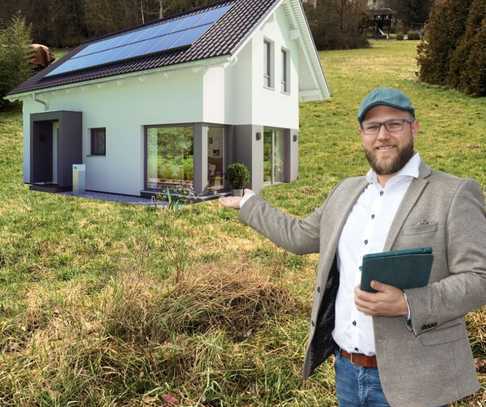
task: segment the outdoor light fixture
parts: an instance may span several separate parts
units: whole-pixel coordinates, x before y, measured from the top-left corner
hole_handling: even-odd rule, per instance
[[[258,132],[256,134],[256,139],[258,142],[261,138],[261,134],[262,133]]]
[[[297,136],[295,133],[293,136],[293,141],[296,142],[297,140]]]

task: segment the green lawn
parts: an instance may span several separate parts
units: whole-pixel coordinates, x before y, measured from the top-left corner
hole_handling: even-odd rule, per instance
[[[158,210],[31,192],[22,183],[22,151],[21,114],[16,110],[0,113],[0,350],[0,405],[5,406],[160,406],[168,393],[187,406],[335,406],[333,378],[330,362],[305,384],[300,377],[317,255],[297,256],[286,253],[238,222],[237,212],[220,208],[216,202],[194,205],[177,211]],[[432,167],[479,181],[486,192],[486,99],[473,99],[452,91],[417,83],[415,75],[415,42],[374,42],[371,49],[320,53],[333,96],[328,102],[303,104],[301,108],[300,177],[297,182],[266,188],[262,194],[272,204],[292,214],[302,217],[320,204],[332,187],[345,176],[364,174],[367,168],[357,133],[356,109],[361,99],[373,86],[384,85],[400,87],[413,98],[422,127],[417,149]],[[467,316],[475,357],[486,358],[486,308]],[[486,402],[486,374],[481,375],[483,395],[457,405],[478,406]]]

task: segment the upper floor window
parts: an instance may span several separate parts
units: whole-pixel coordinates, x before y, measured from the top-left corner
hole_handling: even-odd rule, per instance
[[[273,59],[274,53],[273,46],[273,42],[269,40],[265,39],[264,42],[264,86],[268,88],[274,88],[274,64]]]
[[[281,92],[284,93],[289,93],[290,91],[290,72],[289,53],[286,49],[282,49],[281,55],[282,65],[282,71]]]
[[[91,155],[102,156],[106,156],[106,128],[91,128]]]

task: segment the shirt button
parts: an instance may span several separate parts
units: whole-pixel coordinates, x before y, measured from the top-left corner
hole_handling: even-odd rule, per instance
[[[384,195],[384,191],[380,191],[380,196],[383,196]]]
[[[373,219],[375,219],[375,214],[372,214],[371,217]]]
[[[364,244],[367,245],[368,244],[368,240],[364,240]]]
[[[352,322],[353,326],[356,326],[358,324],[356,323],[358,322],[354,321]]]
[[[357,353],[359,350],[359,349],[355,347],[354,349]]]

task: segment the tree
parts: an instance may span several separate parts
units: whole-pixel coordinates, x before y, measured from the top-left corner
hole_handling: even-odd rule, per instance
[[[465,31],[467,17],[469,8],[473,0],[436,0],[433,7],[429,20],[425,28],[425,34],[424,38],[418,46],[418,55],[419,73],[420,79],[426,82],[434,84],[446,85],[448,80],[449,64],[452,56],[457,46]]]
[[[483,0],[474,0],[470,8],[466,26],[466,30],[451,58],[448,76],[448,85],[472,95],[482,96],[486,96],[486,2]]]
[[[429,16],[432,6],[433,0],[393,0],[390,5],[397,13],[397,17],[404,25],[404,32],[406,32],[410,29],[419,29],[423,27]]]
[[[362,0],[355,1],[351,0],[320,0],[316,2],[316,7],[312,4],[307,3],[304,5],[314,39],[318,49],[346,49],[370,46],[366,38],[363,23],[366,16],[365,12],[366,8],[366,1]]]
[[[30,56],[31,32],[31,27],[26,25],[24,18],[18,15],[13,18],[8,26],[4,29],[0,31],[0,107],[3,107],[8,103],[3,97],[16,86],[25,80],[31,75]]]

